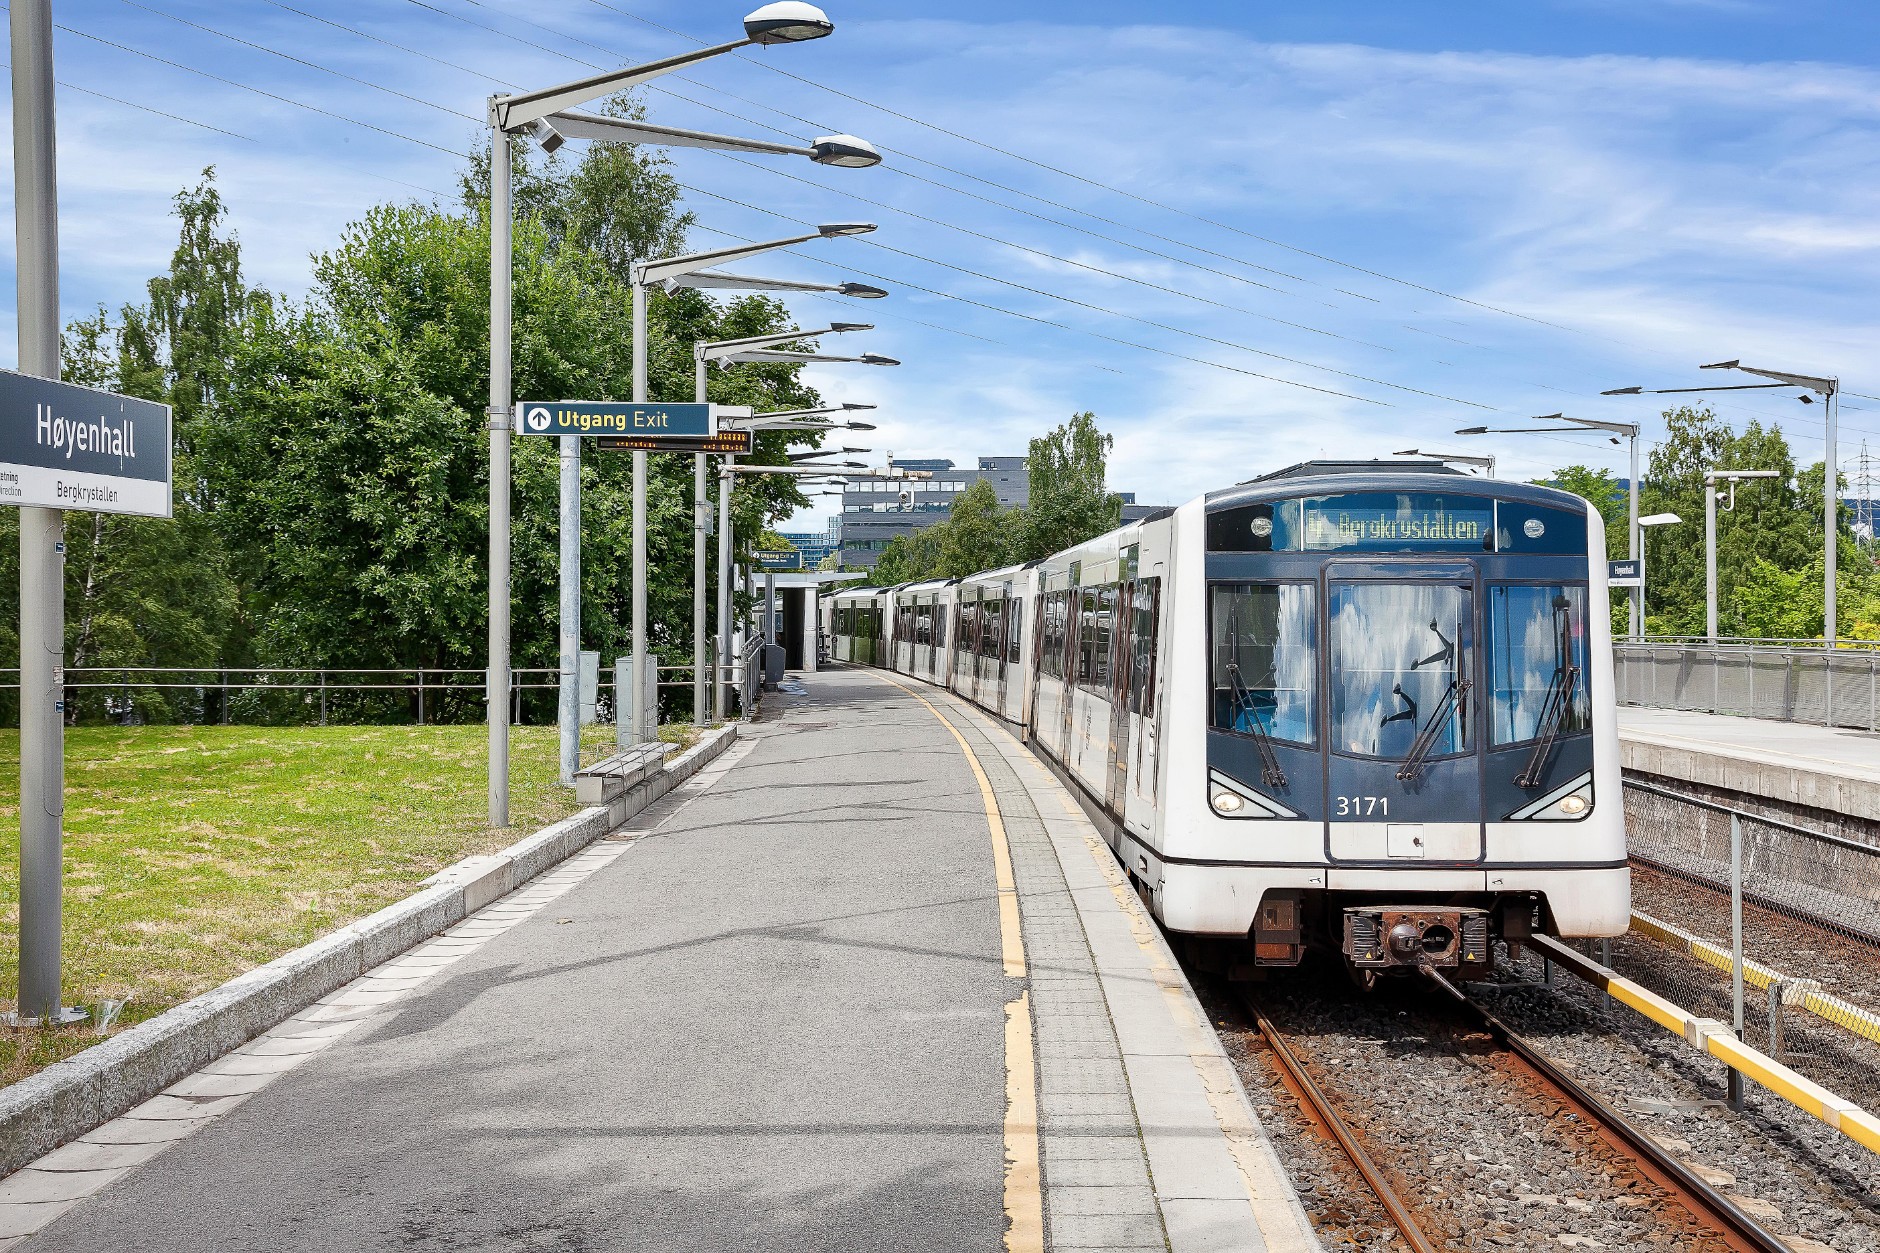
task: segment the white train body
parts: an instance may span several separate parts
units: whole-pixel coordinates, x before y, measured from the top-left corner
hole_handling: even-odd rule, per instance
[[[950,689],[1013,724],[1076,791],[1160,921],[1172,932],[1251,939],[1258,964],[1292,965],[1312,943],[1335,947],[1361,972],[1428,964],[1480,969],[1494,937],[1517,941],[1535,929],[1568,938],[1624,934],[1630,909],[1601,518],[1581,500],[1558,491],[1379,463],[1314,463],[1217,493],[1032,564],[954,580],[842,591],[824,599],[824,625],[836,660],[886,667]]]

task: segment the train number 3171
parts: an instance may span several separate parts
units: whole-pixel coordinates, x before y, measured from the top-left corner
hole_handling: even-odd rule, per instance
[[[1388,797],[1372,796],[1347,796],[1341,795],[1335,798],[1336,809],[1335,814],[1342,817],[1367,817],[1375,815],[1388,816]]]

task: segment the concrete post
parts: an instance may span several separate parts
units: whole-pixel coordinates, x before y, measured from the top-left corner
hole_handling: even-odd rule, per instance
[[[510,646],[511,300],[511,178],[510,145],[507,134],[492,123],[490,228],[491,232],[489,430],[488,637],[485,694],[488,747],[488,821],[492,828],[509,826],[509,739],[511,696]]]
[[[706,688],[708,661],[706,630],[707,569],[706,542],[710,512],[706,478],[707,460],[705,454],[694,454],[693,629],[693,720],[696,725],[704,725],[708,719]],[[695,402],[707,403],[707,364],[701,351],[695,348]]]
[[[1705,513],[1706,633],[1708,642],[1713,646],[1717,643],[1718,631],[1717,576],[1717,491],[1714,477],[1707,475],[1705,481]]]
[[[20,872],[18,1014],[21,1020],[63,1021],[79,1015],[63,1011],[61,980],[63,767],[63,632],[64,556],[62,512],[50,509],[20,509],[21,605],[20,631],[21,701]],[[15,0],[10,12],[13,106],[18,356],[21,371],[53,380],[60,378],[58,234],[51,0]]]
[[[732,490],[736,475],[731,470],[736,458],[727,454],[719,478],[718,525],[718,565],[717,624],[720,647],[719,667],[714,696],[714,720],[722,723],[727,713],[728,692],[735,640],[731,624],[732,603],[731,572],[732,540],[731,516]]]
[[[558,705],[561,784],[572,786],[579,767],[580,722],[579,715],[580,522],[580,436],[560,436],[559,513],[560,617]]]
[[[644,698],[639,685],[643,682],[645,659],[648,653],[647,628],[647,493],[648,453],[636,450],[632,455],[632,529],[631,643],[634,723],[632,737],[634,743],[643,743],[648,732],[643,720]],[[636,272],[632,284],[632,382],[634,403],[643,403],[648,400],[647,361],[647,287]]]

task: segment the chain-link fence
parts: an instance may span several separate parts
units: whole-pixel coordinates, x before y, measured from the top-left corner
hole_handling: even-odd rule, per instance
[[[1880,722],[1880,649],[1865,641],[1830,650],[1819,645],[1742,642],[1629,642],[1614,645],[1615,677],[1620,704],[1657,708],[1746,716],[1819,725],[1875,729]]]
[[[1880,1108],[1880,847],[1738,810],[1640,781],[1625,783],[1634,911],[1632,931],[1613,945],[1613,968],[1693,1012],[1737,1026],[1746,1042],[1868,1109]]]

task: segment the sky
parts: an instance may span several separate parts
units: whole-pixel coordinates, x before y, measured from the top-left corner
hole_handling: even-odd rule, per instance
[[[869,459],[1006,455],[1083,409],[1115,436],[1110,486],[1167,505],[1312,457],[1384,456],[1407,448],[1496,455],[1502,477],[1535,477],[1572,462],[1625,471],[1625,449],[1596,434],[1454,435],[1463,426],[1524,427],[1550,413],[1643,424],[1645,445],[1663,435],[1662,398],[1601,398],[1607,387],[1709,385],[1697,365],[1724,359],[1844,380],[1839,462],[1858,495],[1862,441],[1879,453],[1880,319],[1880,6],[1856,0],[1434,0],[1399,6],[1368,0],[1163,0],[1162,4],[828,1],[832,38],[714,58],[649,87],[651,121],[793,143],[847,131],[884,150],[877,169],[825,169],[800,158],[673,151],[700,247],[796,234],[805,222],[876,221],[875,234],[804,245],[740,265],[745,272],[888,287],[888,300],[791,299],[800,326],[864,320],[877,328],[823,343],[900,359],[900,368],[820,365],[809,376],[827,400],[878,404]],[[63,311],[68,319],[135,300],[175,247],[171,197],[214,165],[253,281],[294,297],[306,291],[311,261],[375,204],[410,199],[450,202],[491,92],[539,87],[737,37],[743,7],[676,0],[65,0],[56,5]],[[1770,390],[1709,397],[1731,423],[1780,421],[1804,465],[1823,456],[1822,408]],[[838,501],[821,497],[783,529],[818,529]],[[11,302],[0,314],[0,362],[12,364]]]

